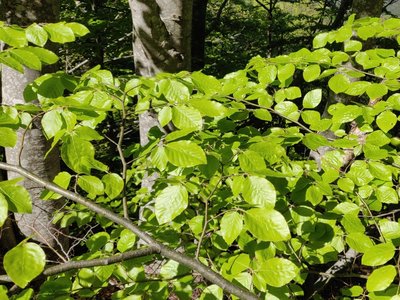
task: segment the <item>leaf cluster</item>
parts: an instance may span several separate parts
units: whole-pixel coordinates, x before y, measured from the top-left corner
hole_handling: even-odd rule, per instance
[[[135,77],[125,80],[114,77],[111,72],[98,68],[91,69],[80,77],[73,77],[63,73],[45,74],[30,85],[25,92],[27,101],[38,99],[38,106],[30,104],[16,107],[2,107],[0,114],[0,146],[13,147],[17,128],[29,129],[29,120],[40,114],[44,133],[54,146],[60,143],[62,159],[68,168],[53,180],[59,186],[76,190],[92,201],[119,213],[127,209],[129,217],[154,238],[166,245],[196,259],[228,280],[261,297],[284,299],[303,296],[313,290],[310,273],[325,276],[329,266],[337,262],[342,254],[351,250],[356,253],[356,262],[349,273],[343,270],[330,276],[357,278],[360,282],[336,292],[344,296],[392,297],[397,293],[400,235],[398,216],[399,188],[398,124],[400,105],[399,89],[400,65],[396,50],[377,47],[368,50],[366,42],[376,38],[398,38],[400,34],[400,19],[356,19],[351,17],[344,26],[335,31],[318,34],[313,41],[314,50],[303,49],[286,55],[266,59],[254,56],[245,69],[230,73],[221,79],[198,72],[158,75],[152,78]],[[112,295],[112,299],[134,299],[143,295],[165,299],[172,294],[189,299],[199,286],[202,290],[201,299],[223,299],[222,285],[200,279],[188,267],[171,260],[162,262],[158,272],[148,273],[154,264],[152,255],[115,264],[82,269],[51,276],[41,287],[38,298],[46,300],[54,289],[61,296],[76,294],[80,297],[93,297],[108,286],[108,281],[115,277],[122,287]],[[150,130],[148,146],[133,144],[120,152],[121,172],[110,172],[108,166],[96,158],[95,142],[104,138],[112,139],[114,147],[121,147],[120,139],[129,125],[122,123],[118,137],[104,137],[97,129],[109,113],[132,114],[136,116],[148,110],[157,115],[160,125]],[[131,231],[98,217],[78,204],[72,204],[69,210],[56,218],[65,228],[75,222],[80,226],[94,220],[100,223],[101,231],[90,236],[84,244],[88,251],[74,259],[84,260],[110,256],[140,247],[140,241]],[[35,244],[24,242],[5,255],[4,262],[7,273],[16,284],[24,288],[44,267],[44,257]],[[30,211],[29,194],[14,181],[0,182],[0,221],[4,222],[8,211],[26,213]],[[152,189],[128,190],[129,184],[140,184],[145,175],[158,174]],[[8,259],[19,255],[35,265],[31,272],[18,272],[20,266]],[[321,153],[319,164],[308,156],[292,155],[299,148]],[[351,101],[331,103],[331,96],[349,96]],[[57,199],[60,195],[48,191],[42,195],[45,200]],[[258,127],[246,122],[249,118],[264,123]],[[342,51],[330,50],[332,44],[344,46]]]

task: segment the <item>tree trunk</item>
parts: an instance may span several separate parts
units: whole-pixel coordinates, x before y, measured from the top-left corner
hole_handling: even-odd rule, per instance
[[[172,73],[191,69],[191,45],[192,23],[192,14],[193,0],[130,0],[129,3],[132,15],[133,27],[133,50],[135,69],[135,73],[141,76],[150,77],[160,72],[168,72]],[[147,134],[152,127],[158,126],[157,118],[149,110],[139,116],[140,144],[144,145],[148,143],[148,139]],[[142,186],[151,188],[154,178],[145,178],[142,183]]]
[[[130,0],[129,2],[132,14],[133,26],[133,51],[134,55],[135,71],[138,75],[151,77],[160,72],[169,72],[173,73],[183,70],[190,70],[191,66],[191,42],[192,0]]]
[[[35,120],[32,125],[31,129],[18,131],[18,139],[16,147],[12,148],[6,148],[6,159],[8,163],[20,165],[29,170],[41,175],[45,178],[50,180],[59,172],[60,168],[58,150],[52,151],[45,160],[45,155],[49,145],[42,133],[40,125],[40,120]],[[44,201],[40,199],[40,194],[44,190],[31,182],[25,179],[22,184],[29,192],[32,198],[33,210],[31,214],[15,214],[15,218],[20,231],[26,236],[41,242],[50,247],[59,248],[59,229],[52,222],[54,212],[60,208],[64,201]],[[16,24],[21,26],[25,26],[35,22],[53,22],[57,20],[59,11],[59,2],[56,0],[26,1],[22,0],[17,1],[1,0],[3,18],[10,24]],[[24,103],[23,92],[26,86],[40,75],[39,72],[25,68],[24,74],[22,74],[6,66],[2,66],[2,100],[3,104],[12,106],[20,103]],[[18,174],[8,173],[8,179],[16,178]]]

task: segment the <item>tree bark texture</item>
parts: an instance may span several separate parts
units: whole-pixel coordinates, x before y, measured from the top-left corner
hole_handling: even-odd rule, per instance
[[[173,73],[178,71],[191,69],[191,42],[192,20],[192,12],[193,0],[130,0],[129,3],[132,15],[133,31],[133,53],[134,57],[135,73],[141,76],[150,77],[161,72],[169,72]],[[139,116],[140,144],[144,145],[148,143],[147,133],[153,127],[158,126],[157,118],[150,112],[145,112]]]
[[[60,171],[59,156],[57,150],[51,152],[45,159],[45,155],[49,148],[50,144],[43,135],[40,125],[40,120],[38,119],[32,123],[32,128],[27,130],[20,129],[17,133],[18,137],[17,144],[14,148],[6,148],[6,159],[8,163],[18,165],[35,172],[50,180]],[[30,181],[23,180],[23,185],[30,193],[32,200],[33,208],[31,214],[15,214],[15,218],[20,230],[24,235],[49,245],[53,247],[57,246],[58,229],[52,222],[54,212],[61,207],[63,201],[44,201],[39,198],[43,190]],[[31,82],[39,76],[39,72],[27,68],[23,74],[3,65],[2,70],[2,100],[4,105],[24,104],[23,91],[27,84]],[[8,180],[19,176],[16,173],[8,172]]]
[[[161,72],[169,72],[173,73],[183,70],[190,70],[191,66],[191,42],[192,0],[130,0],[129,2],[132,14],[133,28],[133,48],[135,68],[136,74],[149,77]]]
[[[45,155],[50,145],[41,132],[40,119],[36,119],[29,130],[18,130],[18,139],[16,147],[6,149],[6,162],[13,164],[20,165],[30,170],[40,174],[45,178],[51,180],[60,170],[60,164],[58,150],[52,151],[45,160]],[[34,239],[52,247],[59,248],[59,244],[60,240],[66,240],[62,237],[58,240],[59,229],[52,222],[54,214],[61,206],[64,202],[63,200],[55,201],[44,201],[39,198],[43,190],[42,188],[29,181],[23,181],[23,185],[30,193],[32,200],[33,209],[31,214],[15,214],[15,218],[20,231],[26,236]],[[58,20],[59,10],[60,5],[58,0],[36,0],[32,1],[18,0],[0,0],[2,19],[6,20],[8,24],[14,24],[22,26],[26,26],[33,23],[54,22]],[[1,78],[2,84],[2,102],[3,104],[12,106],[16,104],[24,103],[23,92],[26,86],[40,75],[40,73],[26,68],[23,74],[8,67],[2,66]],[[18,175],[8,172],[8,180],[16,177]]]

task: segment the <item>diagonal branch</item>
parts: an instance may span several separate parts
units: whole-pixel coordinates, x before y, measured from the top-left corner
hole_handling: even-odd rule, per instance
[[[66,272],[72,270],[91,267],[100,266],[104,266],[109,265],[131,259],[151,255],[159,252],[154,248],[149,247],[135,250],[128,251],[124,253],[119,254],[108,257],[99,258],[97,259],[77,261],[69,261],[58,265],[50,266],[45,269],[42,274],[46,276],[50,276]],[[0,275],[0,281],[7,282],[12,282],[10,278],[6,275]]]
[[[36,175],[21,167],[0,162],[0,169],[15,172],[28,179],[40,185],[49,190],[59,194],[66,198],[84,206],[96,213],[103,216],[112,221],[128,229],[138,236],[142,240],[151,248],[158,252],[163,256],[182,264],[199,273],[206,279],[219,286],[225,291],[245,300],[255,300],[259,299],[255,294],[228,281],[219,274],[215,272],[205,265],[198,261],[184,254],[178,252],[172,249],[158,241],[129,220],[111,211],[106,209],[99,205],[75,193],[62,188],[53,183],[43,179]]]

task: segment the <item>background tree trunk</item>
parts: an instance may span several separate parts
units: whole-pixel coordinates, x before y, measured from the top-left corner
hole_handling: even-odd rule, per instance
[[[31,130],[18,130],[18,139],[16,147],[6,149],[6,161],[11,164],[19,164],[25,168],[39,174],[45,178],[51,180],[60,170],[58,150],[52,151],[45,160],[45,155],[49,147],[48,143],[42,133],[39,118],[33,122]],[[26,236],[41,242],[51,247],[59,248],[58,229],[52,222],[54,212],[60,208],[64,201],[44,201],[40,199],[40,194],[44,190],[31,182],[24,179],[23,184],[27,189],[32,197],[33,205],[33,209],[32,214],[15,214],[15,218],[21,232]],[[26,1],[22,0],[16,1],[3,0],[1,3],[1,9],[4,19],[10,24],[16,24],[22,26],[26,26],[34,22],[53,22],[57,21],[59,12],[59,1],[55,0]],[[41,74],[37,71],[31,70],[26,68],[23,74],[20,73],[6,66],[2,66],[2,103],[11,106],[20,103],[24,103],[23,92],[26,86]],[[17,174],[8,172],[8,180],[17,177]]]
[[[135,70],[136,75],[150,77],[160,72],[169,72],[173,73],[191,69],[191,50],[192,16],[193,0],[130,0],[129,3],[132,15],[133,31],[133,51]],[[142,146],[148,143],[148,139],[147,134],[152,127],[158,126],[157,118],[149,111],[140,114],[139,119],[140,142]],[[154,180],[153,178],[144,178],[142,185],[150,189]]]

